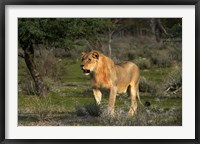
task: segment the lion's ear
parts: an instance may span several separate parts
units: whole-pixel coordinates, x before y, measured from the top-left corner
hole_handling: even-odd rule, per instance
[[[86,52],[82,52],[82,58],[85,54],[86,56]]]
[[[83,61],[84,57],[86,54],[86,52],[82,52],[81,60]]]
[[[99,57],[99,53],[97,52],[93,52],[92,55],[94,58],[98,59]]]

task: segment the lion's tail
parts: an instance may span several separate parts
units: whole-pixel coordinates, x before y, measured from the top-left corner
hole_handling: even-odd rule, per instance
[[[138,100],[140,104],[144,107],[147,107],[151,105],[150,102],[145,102],[145,104],[142,103],[140,99],[139,91],[138,89],[137,94]]]

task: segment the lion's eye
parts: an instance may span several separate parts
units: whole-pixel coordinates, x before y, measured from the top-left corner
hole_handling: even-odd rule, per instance
[[[88,61],[89,62],[92,60],[89,58]]]

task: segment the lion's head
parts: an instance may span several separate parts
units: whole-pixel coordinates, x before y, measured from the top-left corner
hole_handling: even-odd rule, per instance
[[[93,72],[94,72],[97,66],[99,58],[99,52],[94,50],[89,53],[88,54],[84,52],[82,52],[82,58],[81,69],[82,69],[84,74],[87,75],[88,75]]]

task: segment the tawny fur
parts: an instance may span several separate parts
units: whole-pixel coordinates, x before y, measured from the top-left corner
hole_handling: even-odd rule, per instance
[[[93,92],[97,104],[100,104],[102,95],[101,90],[102,89],[104,88],[109,90],[110,94],[109,93],[108,113],[112,115],[114,114],[114,107],[117,93],[123,93],[128,92],[129,95],[131,99],[131,105],[128,114],[132,116],[137,113],[137,97],[139,100],[139,69],[137,65],[129,61],[124,62],[119,64],[115,64],[112,59],[111,59],[100,52],[95,50],[93,50],[87,54],[84,52],[82,52],[82,63],[81,65],[83,72],[90,75]]]

